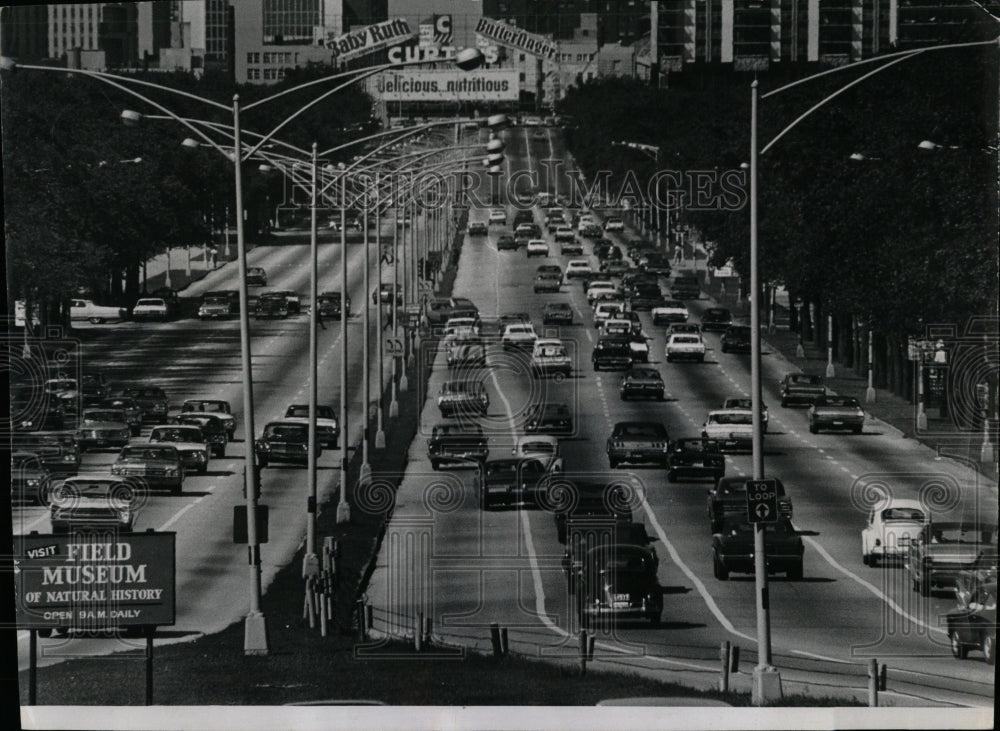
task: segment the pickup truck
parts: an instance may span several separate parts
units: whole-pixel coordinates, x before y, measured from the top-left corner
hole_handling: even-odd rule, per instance
[[[125,320],[128,312],[123,308],[96,305],[91,299],[71,299],[70,314],[71,321],[88,321],[94,324],[100,324],[112,320]]]

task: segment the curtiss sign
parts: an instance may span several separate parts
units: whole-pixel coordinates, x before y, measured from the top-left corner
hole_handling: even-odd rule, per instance
[[[17,594],[16,620],[18,629],[73,628],[104,630],[127,626],[170,625],[175,624],[175,533],[124,533],[97,530],[63,535],[31,535],[14,537],[14,569]]]
[[[325,45],[331,50],[334,62],[349,60],[402,42],[414,37],[415,33],[410,28],[406,20],[402,18],[396,18],[354,30],[334,38],[328,38]]]
[[[477,24],[475,32],[498,43],[515,48],[529,54],[550,60],[556,60],[558,53],[558,47],[556,43],[544,37],[530,33],[500,21],[482,17]]]

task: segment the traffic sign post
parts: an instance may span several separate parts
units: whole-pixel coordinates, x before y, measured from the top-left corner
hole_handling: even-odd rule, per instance
[[[748,480],[746,484],[748,521],[753,524],[778,522],[778,501],[776,480],[771,479],[762,480]]]

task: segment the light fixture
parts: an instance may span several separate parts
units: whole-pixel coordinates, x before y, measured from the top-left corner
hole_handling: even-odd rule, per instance
[[[121,112],[120,119],[127,126],[135,126],[141,123],[144,115],[136,111],[126,109]]]

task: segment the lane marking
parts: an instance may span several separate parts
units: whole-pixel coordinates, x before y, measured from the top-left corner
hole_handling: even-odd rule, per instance
[[[198,503],[203,498],[198,498],[198,499],[190,503],[180,510],[157,530],[161,532],[166,530],[181,518],[180,517]]]

